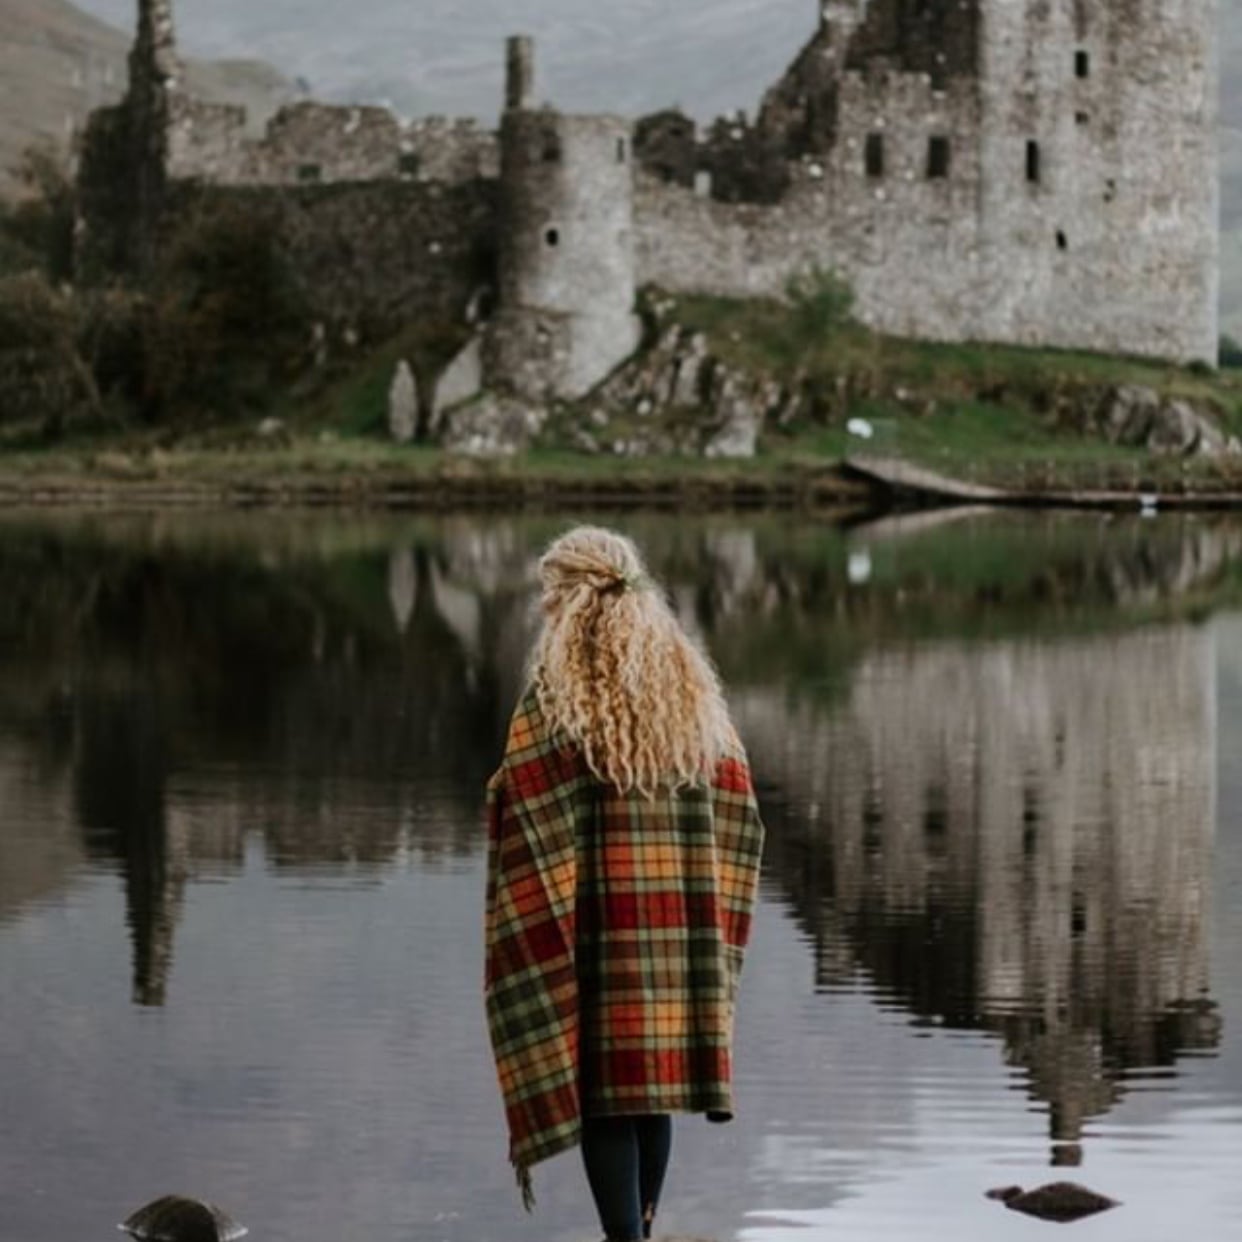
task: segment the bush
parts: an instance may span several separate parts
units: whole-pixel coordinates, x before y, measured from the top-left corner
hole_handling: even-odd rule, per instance
[[[30,272],[0,278],[0,425],[36,421],[46,435],[59,435],[72,418],[83,415],[98,416],[102,410],[97,384],[78,347],[78,313],[70,298],[53,288],[40,273]]]
[[[76,215],[76,200],[74,188],[60,159],[55,153],[35,148],[26,153],[18,170],[18,179],[21,191],[15,203],[0,204],[0,274],[13,274],[38,270],[57,283],[71,279],[73,271],[74,231]]]
[[[280,253],[272,216],[244,201],[208,200],[189,216],[165,248],[152,281],[142,332],[145,383],[141,406],[148,417],[238,414],[265,404],[274,388],[286,384],[305,352],[308,324]]]
[[[1230,335],[1222,335],[1220,339],[1218,361],[1220,368],[1242,368],[1242,344]]]
[[[790,278],[786,285],[786,296],[792,307],[791,324],[799,346],[804,350],[813,350],[827,343],[844,328],[853,323],[854,292],[847,280],[830,270],[815,266]]]

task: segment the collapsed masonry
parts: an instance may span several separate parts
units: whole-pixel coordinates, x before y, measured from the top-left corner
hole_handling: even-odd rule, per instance
[[[764,99],[756,119],[722,119],[702,133],[684,114],[663,111],[633,123],[615,116],[571,116],[535,103],[533,51],[527,39],[510,40],[506,105],[498,133],[438,117],[406,124],[383,109],[300,103],[281,110],[260,139],[248,136],[244,111],[187,98],[175,49],[170,0],[142,0],[127,100],[94,116],[84,140],[81,173],[84,271],[143,273],[176,216],[207,194],[238,196],[277,213],[282,244],[304,290],[325,319],[385,330],[418,317],[463,317],[485,287],[499,295],[482,356],[488,382],[534,399],[582,395],[635,347],[634,298],[637,287],[738,296],[780,295],[790,275],[813,266],[837,270],[854,285],[860,317],[885,332],[938,340],[984,340],[1210,362],[1217,352],[1218,228],[1216,0],[828,0],[811,40]]]

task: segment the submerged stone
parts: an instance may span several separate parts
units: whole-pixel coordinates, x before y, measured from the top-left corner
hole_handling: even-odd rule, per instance
[[[1010,1209],[1045,1220],[1063,1223],[1074,1221],[1118,1206],[1118,1202],[1078,1184],[1069,1182],[1055,1182],[1027,1191],[1016,1185],[987,1191],[987,1197],[1002,1201]]]
[[[140,1242],[232,1242],[245,1236],[248,1230],[215,1205],[183,1196],[172,1195],[162,1197],[144,1206],[127,1218],[119,1227]]]

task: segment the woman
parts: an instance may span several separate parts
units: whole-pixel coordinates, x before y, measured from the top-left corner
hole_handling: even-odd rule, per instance
[[[502,765],[489,784],[486,995],[490,1030],[510,1133],[510,1155],[529,1208],[531,1166],[580,1142],[589,1182],[608,1242],[633,1242],[650,1234],[668,1160],[672,1113],[701,1113],[720,1121],[732,1117],[731,1060],[733,1005],[754,904],[763,832],[744,755],[713,672],[648,578],[633,543],[608,530],[582,526],[557,539],[541,560],[543,626],[531,659],[529,685],[514,715]]]

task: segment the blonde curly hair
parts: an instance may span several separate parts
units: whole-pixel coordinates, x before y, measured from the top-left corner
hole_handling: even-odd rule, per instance
[[[716,671],[687,635],[647,573],[632,541],[608,529],[585,526],[570,530],[551,545],[539,562],[544,623],[532,654],[530,673],[541,711],[552,729],[578,746],[594,775],[623,792],[636,791],[650,798],[661,787],[683,787],[709,780],[734,735]]]

